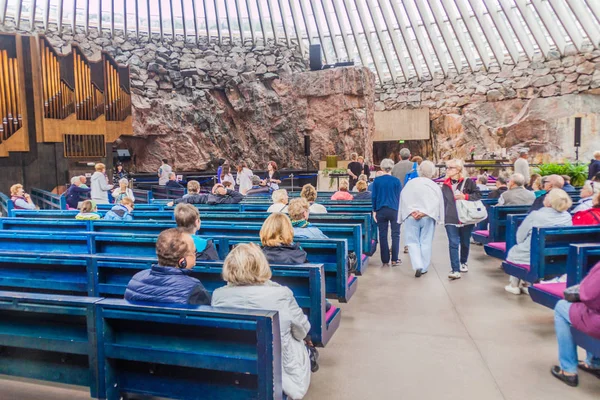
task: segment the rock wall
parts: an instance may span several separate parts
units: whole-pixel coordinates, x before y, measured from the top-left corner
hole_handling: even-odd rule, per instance
[[[123,137],[121,141],[133,151],[135,171],[156,171],[163,157],[172,160],[174,167],[181,171],[214,168],[219,157],[234,161],[244,159],[253,167],[266,168],[266,161],[273,160],[283,167],[304,167],[303,135],[310,135],[312,143],[311,163],[314,168],[325,154],[336,154],[346,159],[355,150],[371,160],[372,149],[375,76],[366,68],[344,68],[307,73],[307,63],[296,47],[290,48],[284,43],[269,42],[220,44],[203,40],[196,44],[191,39],[161,42],[156,34],[151,40],[147,36],[123,38],[120,31],[115,31],[115,37],[99,36],[97,30],[91,28],[87,35],[79,28],[73,35],[66,26],[60,35],[52,24],[46,35],[53,46],[64,53],[70,52],[71,43],[77,43],[92,61],[99,59],[101,51],[107,51],[120,63],[130,65],[132,94],[134,137]],[[15,32],[10,20],[0,26],[0,32]]]
[[[538,54],[531,62],[523,59],[515,65],[508,60],[501,66],[491,66],[488,71],[482,69],[473,73],[468,70],[427,81],[410,80],[400,85],[388,84],[377,87],[375,110],[428,107],[430,111],[434,156],[438,159],[466,157],[471,147],[475,146],[476,158],[488,158],[493,152],[498,156],[504,147],[510,155],[520,148],[530,148],[535,161],[561,161],[565,158],[574,159],[575,151],[573,144],[573,116],[583,117],[583,135],[580,159],[589,160],[594,150],[600,150],[600,50],[589,49],[583,53],[571,52],[562,57],[558,52],[551,51],[546,58]]]

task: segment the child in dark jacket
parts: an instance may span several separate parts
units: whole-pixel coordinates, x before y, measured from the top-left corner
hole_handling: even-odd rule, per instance
[[[190,234],[194,242],[196,250],[196,260],[206,260],[210,261],[220,259],[212,241],[200,237],[196,235],[201,225],[200,215],[198,209],[192,204],[181,203],[176,206],[174,213],[177,226],[186,232]]]
[[[211,297],[199,280],[190,276],[191,270],[196,263],[195,248],[192,238],[188,233],[176,228],[164,230],[159,236],[156,245],[156,252],[159,264],[153,265],[151,269],[140,271],[129,281],[125,294],[125,299],[129,301],[180,304],[207,305],[211,303]]]
[[[293,242],[294,236],[294,232],[288,216],[282,213],[272,213],[265,221],[260,231],[260,236],[263,247],[262,250],[270,264],[299,264],[308,263],[307,254],[298,244]]]

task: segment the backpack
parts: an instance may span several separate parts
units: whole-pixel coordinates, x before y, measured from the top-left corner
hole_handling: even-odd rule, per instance
[[[411,180],[415,178],[419,177],[417,170],[418,166],[418,163],[416,162],[413,163],[413,167],[405,176],[405,178],[403,183],[403,187]]]

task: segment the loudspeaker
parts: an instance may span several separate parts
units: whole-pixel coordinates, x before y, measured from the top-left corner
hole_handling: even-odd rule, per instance
[[[309,52],[309,62],[310,68],[312,71],[321,70],[323,66],[322,64],[321,53],[321,45],[319,44],[312,44],[314,45],[310,45]]]
[[[574,136],[574,146],[576,147],[580,147],[581,145],[581,128],[582,118],[580,117],[575,117]]]
[[[304,135],[304,155],[308,157],[311,153],[310,148],[310,136],[308,135]]]

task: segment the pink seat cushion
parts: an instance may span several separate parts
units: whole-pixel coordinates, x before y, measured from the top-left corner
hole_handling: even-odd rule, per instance
[[[524,269],[528,271],[530,271],[531,268],[530,265],[526,264],[518,264],[510,262],[507,262],[507,263],[518,267]]]
[[[564,298],[564,291],[566,288],[566,282],[562,282],[558,283],[548,283],[544,284],[542,283],[538,283],[533,285],[536,289],[549,293],[556,296],[560,298]]]
[[[474,232],[474,234],[482,236],[489,237],[489,230],[478,230]]]
[[[347,284],[349,285],[357,278],[353,275],[351,275],[348,277]]]
[[[363,254],[361,256],[361,261],[365,262],[364,261],[369,257],[367,255]]]
[[[504,252],[506,251],[506,243],[504,242],[491,242],[487,244],[489,245],[488,246],[493,248],[498,249]]]
[[[326,321],[329,321],[332,317],[337,309],[338,308],[332,305],[328,311],[326,313]]]

